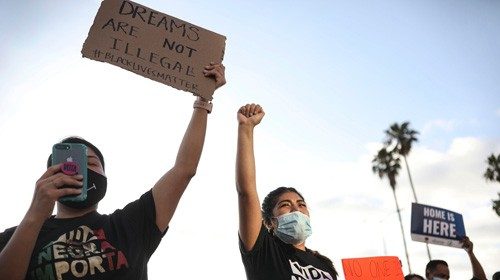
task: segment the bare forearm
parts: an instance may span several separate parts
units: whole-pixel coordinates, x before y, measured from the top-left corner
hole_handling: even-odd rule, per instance
[[[256,179],[255,162],[253,142],[253,127],[243,125],[239,125],[238,130],[237,150],[236,163],[236,181],[237,191],[239,195],[246,195],[250,192],[254,191],[256,184]]]
[[[237,158],[236,159],[236,187],[238,194],[239,218],[239,234],[244,246],[245,250],[251,250],[255,244],[259,234],[262,223],[261,218],[259,201],[256,184],[256,172],[254,150],[254,127],[259,124],[265,114],[259,104],[247,104],[239,108],[237,116],[238,122]]]
[[[174,214],[180,199],[191,179],[195,175],[200,158],[204,143],[207,123],[207,111],[203,109],[195,108],[185,133],[179,149],[174,167],[169,170],[153,187],[153,194],[157,216],[156,221],[158,227],[161,231],[165,230]]]
[[[186,130],[178,152],[174,168],[183,170],[193,177],[196,172],[197,167],[200,160],[205,138],[207,123],[207,111],[199,108],[194,108],[191,120]]]
[[[23,221],[19,224],[11,238],[5,247],[0,253],[0,279],[24,279],[29,265],[30,260],[38,235],[43,224],[44,220],[32,217],[27,213]]]
[[[481,265],[476,257],[473,252],[472,252],[468,254],[471,262],[473,272],[473,276],[478,279],[485,280],[487,279],[484,271]]]

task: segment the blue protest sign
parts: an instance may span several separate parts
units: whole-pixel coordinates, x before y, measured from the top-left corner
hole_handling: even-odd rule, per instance
[[[427,205],[412,203],[411,224],[411,236],[412,240],[427,243],[461,248],[463,244],[459,241],[466,235],[462,215],[458,213],[445,209]]]

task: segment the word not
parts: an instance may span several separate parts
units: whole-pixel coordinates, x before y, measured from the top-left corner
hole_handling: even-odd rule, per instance
[[[180,43],[176,43],[176,41],[169,42],[168,38],[165,38],[163,45],[164,48],[168,47],[170,50],[174,50],[174,48],[176,52],[181,54],[184,53],[184,50],[188,50],[188,57],[191,57],[193,53],[193,51],[197,51],[197,50],[193,48],[186,45],[184,45]]]
[[[115,23],[114,18],[110,18],[101,28],[102,29],[110,28],[116,32],[122,32],[127,35],[137,38],[137,32],[139,28],[130,24],[125,22],[119,21]],[[167,48],[172,51],[182,54],[186,52],[188,57],[192,57],[193,53],[197,51],[197,50],[187,45],[182,44],[175,41],[171,41],[167,38],[165,38],[163,44],[163,48]]]

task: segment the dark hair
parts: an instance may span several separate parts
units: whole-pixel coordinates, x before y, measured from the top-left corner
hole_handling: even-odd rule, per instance
[[[293,192],[300,196],[301,200],[305,200],[301,193],[296,190],[295,188],[291,187],[279,187],[268,194],[264,199],[262,203],[262,216],[265,224],[270,226],[273,215],[273,210],[277,203],[280,196],[285,193],[289,192]],[[327,257],[321,254],[317,251],[309,250],[311,249],[305,249],[310,252],[321,261],[327,265],[338,277],[338,273],[335,268],[332,261]]]
[[[419,280],[426,280],[423,277],[417,274],[409,274],[405,276],[404,279],[407,280],[411,280],[415,277],[419,278]]]
[[[432,260],[428,262],[426,266],[426,277],[427,277],[429,273],[435,270],[438,265],[443,265],[448,267],[448,265],[446,261],[442,260]]]
[[[292,187],[280,187],[270,192],[264,199],[262,205],[262,216],[264,221],[266,225],[270,225],[271,224],[271,220],[273,217],[273,210],[275,206],[278,202],[278,199],[283,193],[292,192],[296,193],[298,195],[304,200],[303,196],[294,188]]]
[[[94,151],[102,164],[103,170],[105,169],[105,165],[103,156],[99,149],[94,145],[88,141],[80,137],[75,136],[71,136],[64,139],[59,143],[72,143],[83,144]],[[49,157],[47,163],[47,167],[50,167],[52,164],[52,155],[49,155]]]
[[[500,280],[500,271],[499,271],[495,273],[494,273],[492,277],[492,280]]]

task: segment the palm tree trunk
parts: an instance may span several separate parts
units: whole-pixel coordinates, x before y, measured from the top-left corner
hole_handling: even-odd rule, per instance
[[[406,156],[404,154],[404,160],[407,171],[409,178],[410,184],[413,194],[415,202],[418,203],[418,201],[415,189],[413,183],[411,175],[409,168],[409,167]]]
[[[409,178],[410,184],[413,194],[415,202],[416,203],[418,203],[418,201],[415,189],[413,183],[409,167],[407,160],[406,155],[403,155],[404,160],[407,171]],[[427,256],[428,254],[429,262],[431,259],[431,255],[429,247],[429,245],[426,241]]]
[[[399,206],[397,200],[395,189],[396,188],[392,188],[395,201],[398,215],[399,220],[404,244],[405,253],[407,261],[409,271],[410,275],[412,272],[410,263],[409,258],[407,246],[405,238],[404,232],[401,215]]]

